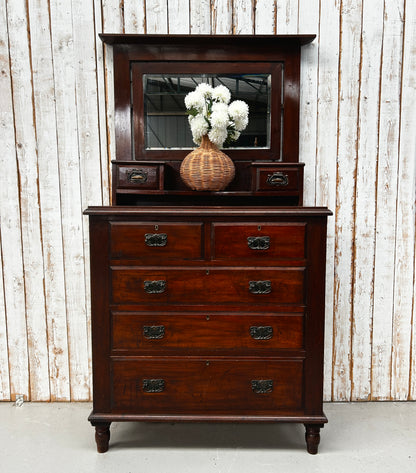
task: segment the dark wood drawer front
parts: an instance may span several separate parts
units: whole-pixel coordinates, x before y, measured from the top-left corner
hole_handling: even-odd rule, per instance
[[[112,285],[112,301],[116,304],[137,303],[145,305],[159,304],[179,304],[183,305],[202,304],[206,305],[225,304],[239,304],[252,303],[255,310],[255,304],[304,304],[304,268],[262,269],[171,269],[158,270],[150,269],[138,269],[118,267],[113,267],[111,271]]]
[[[268,168],[260,168],[256,169],[255,191],[273,191],[277,192],[294,191],[299,190],[299,170],[297,169],[277,168],[272,166]]]
[[[225,314],[190,314],[172,313],[164,315],[118,312],[112,314],[112,350],[123,352],[154,349],[201,349],[212,351],[226,349],[234,350],[243,349],[263,350],[278,349],[301,349],[303,345],[303,315],[269,315],[251,314],[247,315]]]
[[[111,254],[113,258],[120,259],[139,259],[142,264],[162,264],[170,260],[183,261],[195,259],[201,259],[203,255],[202,232],[202,223],[179,224],[159,223],[133,223],[113,222],[111,225]]]
[[[252,223],[229,224],[215,223],[213,227],[214,253],[214,259],[225,260],[256,260],[256,263],[265,264],[277,259],[300,259],[305,258],[305,236],[306,224],[299,223],[267,224],[260,224],[256,225]]]
[[[163,166],[159,165],[153,165],[136,163],[138,165],[117,165],[118,171],[117,188],[130,188],[147,190],[151,189],[156,190],[161,188],[161,177],[163,177]]]
[[[222,413],[250,413],[302,409],[302,383],[303,361],[299,359],[285,361],[269,359],[255,360],[246,360],[242,358],[228,359],[198,359],[186,358],[168,359],[156,358],[152,360],[145,359],[127,360],[114,360],[112,364],[112,410],[115,412],[127,409],[129,413],[161,414],[166,413],[199,413],[208,411]]]

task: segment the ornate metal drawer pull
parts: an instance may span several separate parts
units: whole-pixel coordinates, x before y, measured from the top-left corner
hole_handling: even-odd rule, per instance
[[[153,234],[147,233],[145,235],[145,244],[150,247],[162,247],[166,246],[167,242],[167,238],[168,238],[166,233],[157,233]]]
[[[257,394],[264,394],[271,393],[273,390],[273,380],[252,380],[251,382],[252,390]]]
[[[146,339],[160,339],[164,338],[165,332],[165,327],[162,325],[158,326],[143,326],[143,334]]]
[[[165,381],[162,379],[143,379],[143,391],[149,393],[156,393],[163,392],[165,388]]]
[[[263,281],[249,281],[249,292],[253,294],[267,294],[271,293],[272,289],[271,285],[271,281],[267,280]]]
[[[159,294],[165,292],[166,286],[166,281],[164,280],[145,280],[144,283],[144,289],[146,293],[151,294]]]
[[[142,184],[146,182],[148,178],[148,174],[146,171],[139,169],[134,169],[127,172],[127,178],[128,182],[136,184]]]
[[[251,237],[247,237],[247,239],[248,247],[253,250],[266,250],[270,248],[270,237],[268,236],[261,236],[255,237],[249,236]]]
[[[251,326],[250,329],[250,334],[253,339],[258,340],[268,340],[272,338],[273,336],[273,327],[271,326]]]
[[[266,183],[271,186],[283,186],[281,187],[287,186],[289,182],[288,175],[281,172],[276,172],[272,174],[269,174],[267,178]]]

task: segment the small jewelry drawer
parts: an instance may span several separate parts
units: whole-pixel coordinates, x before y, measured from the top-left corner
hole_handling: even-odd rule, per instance
[[[212,227],[212,236],[214,252],[213,259],[218,260],[233,260],[238,261],[251,260],[255,260],[257,264],[270,264],[272,260],[301,259],[305,258],[305,242],[306,224],[298,223],[264,224],[260,223],[256,225],[251,222],[235,224],[225,223],[214,223]]]
[[[116,222],[112,222],[110,231],[111,233],[111,255],[113,259],[140,259],[141,264],[165,264],[169,261],[179,261],[197,259],[203,258],[203,240],[202,223],[168,223],[160,222],[154,223]]]
[[[113,266],[111,270],[112,302],[118,304],[166,305],[170,304],[187,305],[208,305],[227,304],[238,306],[248,303],[265,306],[270,305],[283,304],[302,305],[304,301],[304,285],[305,267],[248,269],[244,268],[232,269],[215,268],[145,269],[130,267],[119,267]]]
[[[292,165],[275,163],[253,162],[252,165],[252,190],[256,192],[264,192],[291,193],[301,190],[303,183],[303,163],[297,163]]]
[[[116,412],[128,409],[128,413],[144,413],[148,414],[173,413],[196,414],[209,411],[220,413],[266,413],[273,411],[295,410],[302,408],[303,375],[303,359],[279,360],[275,359],[249,360],[242,358],[179,358],[173,359],[162,358],[144,359],[137,358],[133,359],[114,358],[112,362],[112,411]]]
[[[164,314],[150,313],[112,312],[112,352],[117,353],[123,353],[127,354],[140,351],[159,350],[175,351],[187,349],[210,351],[227,350],[254,350],[303,349],[303,313],[270,315],[254,314],[214,313],[207,311],[203,313],[172,313]]]
[[[164,164],[151,164],[132,161],[132,163],[127,165],[125,164],[117,164],[116,170],[117,176],[117,181],[116,188],[152,190],[159,190],[163,189],[164,175]]]

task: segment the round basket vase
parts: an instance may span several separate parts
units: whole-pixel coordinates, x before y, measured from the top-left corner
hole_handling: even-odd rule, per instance
[[[235,175],[235,169],[233,161],[214,144],[209,139],[207,135],[203,135],[201,145],[186,156],[182,162],[180,169],[180,174],[182,179],[187,186],[194,190],[201,191],[219,191],[224,190],[233,179]]]

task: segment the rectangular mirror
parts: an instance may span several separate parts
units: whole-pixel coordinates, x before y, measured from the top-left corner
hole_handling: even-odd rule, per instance
[[[243,100],[249,105],[249,124],[240,137],[230,148],[235,149],[270,148],[271,98],[271,74],[251,73],[253,74],[185,74],[143,74],[143,92],[145,148],[149,150],[156,149],[190,149],[196,146],[193,142],[184,101],[185,96],[195,88],[201,82],[209,83],[213,87],[220,85],[226,86],[231,92],[231,100]]]

